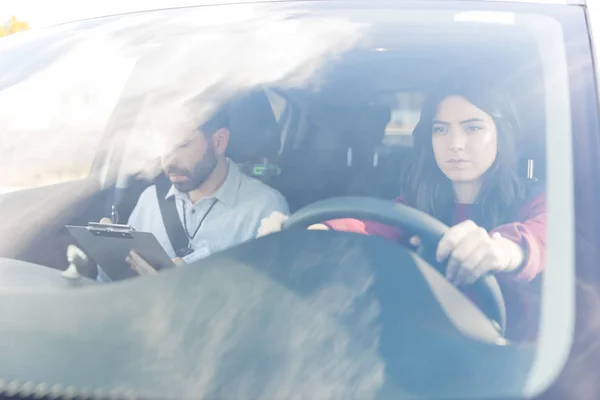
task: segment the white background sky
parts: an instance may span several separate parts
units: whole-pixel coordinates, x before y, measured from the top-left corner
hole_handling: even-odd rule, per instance
[[[20,20],[29,22],[32,28],[37,28],[87,18],[124,12],[189,5],[202,3],[202,0],[82,0],[78,1],[70,0],[0,0],[0,22],[7,21],[13,14]]]
[[[6,21],[10,16],[15,15],[20,20],[24,20],[30,23],[32,28],[47,26],[76,19],[81,15],[90,14],[90,16],[106,11],[120,2],[112,0],[86,1],[59,0],[0,0],[0,21]],[[138,0],[124,0],[121,2],[133,2]]]

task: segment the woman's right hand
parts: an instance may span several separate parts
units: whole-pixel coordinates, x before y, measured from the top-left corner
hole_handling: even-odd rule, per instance
[[[257,234],[257,238],[273,233],[281,231],[283,227],[284,222],[290,217],[278,211],[275,211],[267,217],[262,219]],[[329,228],[324,224],[315,224],[308,227],[309,230],[328,230]]]

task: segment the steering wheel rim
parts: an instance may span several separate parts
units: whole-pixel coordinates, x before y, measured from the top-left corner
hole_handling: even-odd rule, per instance
[[[381,223],[403,229],[419,237],[421,241],[418,255],[444,275],[446,265],[438,263],[435,258],[437,246],[448,227],[440,221],[423,212],[403,204],[367,197],[338,197],[315,202],[295,212],[283,225],[283,229],[306,228],[313,224],[321,223],[324,221],[341,218],[353,218]],[[483,277],[473,284],[473,293],[482,301],[481,310],[487,315],[489,319],[497,323],[502,334],[504,334],[506,323],[506,308],[503,296],[496,278],[490,274]]]

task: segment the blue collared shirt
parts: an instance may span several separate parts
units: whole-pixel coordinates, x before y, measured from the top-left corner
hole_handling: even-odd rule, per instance
[[[288,204],[283,196],[277,191],[258,180],[243,174],[235,163],[229,160],[227,177],[219,189],[211,196],[192,203],[187,195],[172,186],[166,198],[175,197],[177,211],[182,224],[185,219],[189,236],[193,236],[194,230],[199,229],[190,244],[194,252],[183,258],[188,263],[236,245],[256,237],[261,220],[276,211],[289,215]],[[169,238],[161,214],[155,186],[150,186],[141,195],[128,221],[128,225],[138,231],[153,233],[168,255],[173,259],[177,256]],[[103,283],[111,280],[102,269],[98,268],[98,280]]]

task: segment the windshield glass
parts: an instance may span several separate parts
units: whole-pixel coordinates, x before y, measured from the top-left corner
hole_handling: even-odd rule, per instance
[[[111,16],[16,34],[0,40],[0,210],[5,222],[0,229],[0,268],[6,268],[6,304],[19,303],[18,312],[6,309],[7,332],[24,340],[10,351],[21,362],[48,345],[63,354],[74,374],[56,375],[60,361],[49,356],[32,371],[0,367],[0,382],[30,382],[141,397],[196,398],[205,396],[259,398],[315,397],[334,398],[417,395],[432,398],[525,396],[550,386],[568,354],[573,324],[574,255],[571,109],[585,101],[574,95],[570,80],[576,61],[568,44],[586,40],[582,11],[576,7],[469,2],[369,2],[270,3],[206,6]],[[461,377],[430,380],[460,354],[455,367]],[[96,368],[77,356],[89,350],[96,356]],[[474,366],[495,365],[487,372]]]

